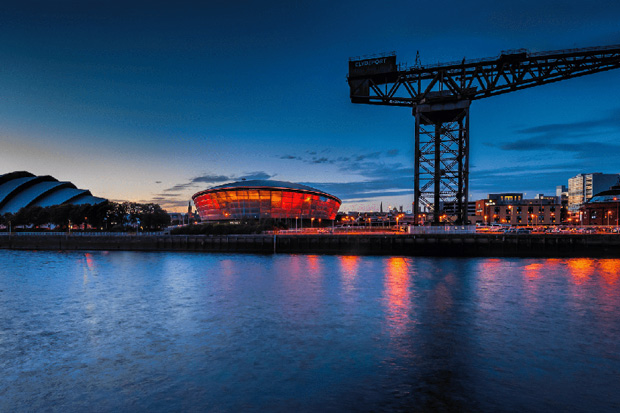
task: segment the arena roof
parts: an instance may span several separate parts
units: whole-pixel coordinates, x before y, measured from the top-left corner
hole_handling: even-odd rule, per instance
[[[18,171],[0,175],[0,214],[11,213],[15,213],[24,207],[31,206],[39,206],[43,207],[62,204],[71,204],[75,205],[88,204],[94,205],[106,201],[106,199],[95,197],[88,190],[78,189],[72,182],[61,182],[50,176],[37,176],[31,173],[24,171]]]
[[[197,193],[193,196],[194,198],[200,194],[207,192],[220,190],[248,188],[255,189],[288,189],[306,192],[310,192],[320,194],[336,199],[340,202],[340,199],[335,196],[308,186],[300,184],[285,181],[267,180],[248,180],[246,181],[241,181],[220,185]]]
[[[620,202],[620,189],[611,189],[609,190],[603,191],[597,194],[590,199],[587,203],[590,204],[595,203],[616,202],[616,203]]]

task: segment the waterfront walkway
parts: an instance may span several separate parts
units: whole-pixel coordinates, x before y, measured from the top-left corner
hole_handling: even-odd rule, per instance
[[[503,256],[538,257],[620,257],[620,237],[616,234],[519,234],[493,233],[443,233],[421,234],[389,233],[339,234],[326,233],[304,234],[209,235],[169,235],[160,233],[135,235],[87,233],[31,233],[23,233],[0,236],[0,249],[63,250],[115,250],[160,251],[279,253],[370,255],[437,256]]]

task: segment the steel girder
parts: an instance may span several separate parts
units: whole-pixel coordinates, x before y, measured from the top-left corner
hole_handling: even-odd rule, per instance
[[[415,136],[414,195],[414,217],[419,224],[422,208],[433,214],[433,223],[438,225],[443,211],[443,205],[447,202],[454,202],[457,208],[456,224],[463,224],[467,222],[468,183],[469,159],[469,101],[461,101],[454,104],[446,105],[417,105],[414,111],[416,121]]]
[[[385,73],[380,76],[363,76],[349,77],[351,99],[368,104],[411,107],[417,104],[466,100],[471,101],[599,72],[620,68],[620,45],[613,46],[534,53],[529,53],[524,49],[503,52],[499,57],[458,62],[409,68],[391,73]]]

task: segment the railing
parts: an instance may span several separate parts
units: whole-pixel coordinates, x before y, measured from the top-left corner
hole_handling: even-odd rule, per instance
[[[499,56],[471,59],[464,59],[460,61],[440,62],[433,64],[427,64],[418,66],[408,67],[405,65],[399,67],[399,71],[411,71],[423,69],[428,70],[450,66],[460,66],[468,64],[487,63],[491,63],[496,61],[502,56],[508,56],[512,54],[518,54],[525,53],[528,57],[533,58],[552,56],[561,54],[563,55],[575,53],[582,53],[596,51],[604,52],[606,51],[620,49],[620,45],[614,45],[582,48],[564,49],[551,51],[535,52],[530,52],[526,49],[514,49],[502,51]]]
[[[163,235],[167,235],[163,232],[141,232],[137,233],[133,232],[52,232],[42,231],[40,232],[0,232],[0,236],[59,236],[78,236],[87,237],[110,236],[142,236]]]
[[[394,56],[396,55],[396,51],[392,51],[390,52],[385,52],[374,54],[363,55],[361,56],[349,57],[349,61],[355,61],[372,59],[376,58]]]
[[[413,226],[409,227],[409,233],[412,234],[459,234],[476,233],[476,226],[472,225],[468,225],[466,226]]]

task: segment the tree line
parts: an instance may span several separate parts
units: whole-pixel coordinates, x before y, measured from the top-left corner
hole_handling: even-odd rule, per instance
[[[139,228],[143,230],[159,230],[166,227],[170,224],[170,216],[157,204],[149,203],[145,204],[130,202],[120,203],[109,201],[94,205],[85,204],[79,205],[65,204],[46,207],[34,206],[21,208],[16,214],[6,213],[0,216],[0,225],[14,228],[18,227],[34,229],[48,225],[57,230],[65,230],[71,227],[77,226],[91,229],[109,231],[125,231]]]

